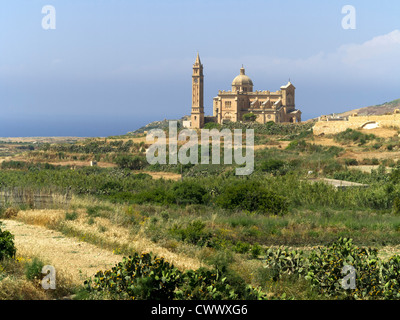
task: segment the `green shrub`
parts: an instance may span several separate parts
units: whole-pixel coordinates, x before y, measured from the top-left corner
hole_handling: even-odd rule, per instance
[[[168,211],[162,211],[161,214],[161,216],[164,222],[167,222],[169,220],[170,216]]]
[[[221,130],[221,126],[222,127],[220,124],[213,122],[209,122],[204,125],[204,129],[209,130],[215,129],[220,130]]]
[[[121,183],[120,182],[112,181],[108,181],[104,183],[98,188],[97,194],[104,194],[108,195],[109,194],[113,194],[117,192],[121,192],[123,189],[123,187]]]
[[[358,161],[355,159],[345,159],[345,165],[348,166],[356,166],[358,165]]]
[[[245,242],[238,241],[233,248],[235,252],[243,254],[248,253],[250,251],[251,245],[249,243]]]
[[[324,296],[336,299],[400,299],[400,256],[393,256],[387,261],[383,261],[378,258],[378,250],[373,248],[361,248],[354,245],[351,239],[341,238],[327,246],[314,249],[307,255],[297,251],[291,251],[288,249],[269,249],[267,252],[267,263],[266,268],[270,271],[270,275],[275,281],[280,278],[283,274],[291,274],[303,277],[310,282],[311,286],[318,292]],[[345,266],[353,266],[356,272],[356,279],[355,288],[345,290],[342,285],[345,274],[342,273]]]
[[[389,176],[390,183],[391,182],[397,184],[399,184],[400,182],[400,169],[398,168],[397,168],[393,170],[392,171]]]
[[[119,168],[125,169],[136,170],[140,170],[144,168],[147,164],[147,162],[145,158],[138,156],[124,155],[120,155],[115,159],[115,163],[119,166]]]
[[[291,250],[287,248],[269,248],[266,252],[266,268],[270,270],[272,278],[276,281],[283,273],[290,274],[297,274],[301,275],[305,273],[307,264],[307,261],[304,257],[303,251],[295,250]]]
[[[395,146],[396,145],[390,144],[388,146],[387,144],[387,149],[388,151],[392,151]]]
[[[255,114],[251,113],[246,113],[248,114],[244,114],[243,117],[243,121],[248,122],[252,122],[256,121],[257,117]]]
[[[104,272],[100,271],[92,278],[88,279],[84,283],[85,290],[91,293],[97,293],[106,297],[117,299],[160,300],[220,300],[261,299],[265,298],[265,294],[261,291],[245,284],[244,280],[240,276],[229,270],[214,269],[210,270],[203,268],[194,271],[190,270],[182,272],[161,258],[152,255],[151,253],[139,254],[136,253],[132,256],[123,258],[123,260],[111,269]]]
[[[183,280],[181,285],[176,292],[176,299],[181,300],[258,300],[265,299],[265,294],[260,290],[256,289],[251,286],[246,284],[244,280],[236,273],[230,270],[221,271],[220,269],[208,270],[204,268],[201,268],[195,271],[191,270],[185,272],[182,277]]]
[[[104,272],[100,271],[91,279],[87,280],[84,284],[86,289],[90,292],[108,293],[115,297],[123,299],[154,300],[170,300],[174,297],[176,288],[180,285],[182,273],[172,265],[167,262],[162,258],[155,257],[151,254],[147,253],[140,255],[136,253],[132,256],[124,257],[123,260],[110,270]]]
[[[365,144],[366,142],[371,141],[377,139],[376,135],[370,134],[365,134],[355,130],[351,129],[347,129],[346,131],[339,133],[334,136],[334,140],[340,142],[346,143],[351,142],[357,142],[361,145]]]
[[[301,140],[294,140],[288,145],[286,149],[288,150],[292,150],[305,151],[307,147],[308,144],[307,143],[305,140],[299,139]]]
[[[6,258],[15,258],[16,250],[16,248],[14,242],[14,236],[8,231],[2,231],[0,227],[0,261]],[[1,224],[0,222],[0,226],[1,228]]]
[[[136,194],[129,193],[125,193],[126,199],[130,199],[137,203],[141,204],[144,203],[153,203],[164,204],[173,202],[173,198],[170,194],[167,189],[161,186],[155,186],[142,191]]]
[[[77,219],[78,217],[78,213],[74,211],[74,212],[71,213],[67,212],[65,214],[65,220],[72,221]]]
[[[337,297],[349,295],[361,296],[365,298],[370,293],[374,293],[379,283],[379,276],[377,250],[369,248],[360,248],[354,245],[351,239],[342,238],[326,247],[322,247],[317,250],[311,252],[309,259],[309,265],[306,277],[317,290],[328,296],[333,296]],[[345,265],[353,266],[356,270],[357,274],[356,283],[357,290],[345,291],[339,282],[343,279],[342,270]]]
[[[281,160],[271,159],[270,159],[263,162],[262,163],[260,167],[260,169],[264,172],[271,173],[275,175],[279,174],[280,173],[284,173],[283,170],[286,164],[286,162]]]
[[[208,198],[208,194],[206,189],[200,185],[194,182],[189,182],[183,181],[185,182],[178,182],[172,189],[171,197],[169,200],[170,203],[176,203],[180,205],[195,204],[203,204],[207,202]]]
[[[396,197],[393,202],[393,214],[398,215],[400,215],[400,198],[398,197]]]
[[[219,196],[215,200],[217,205],[225,209],[235,210],[234,209],[256,212],[278,214],[285,214],[288,210],[288,204],[286,198],[275,193],[267,189],[257,182],[251,181],[247,181],[243,182],[236,182],[226,186]]]
[[[258,256],[262,254],[263,250],[263,248],[257,244],[255,244],[251,246],[251,255],[254,259],[258,258]]]
[[[344,151],[344,149],[340,147],[334,146],[323,146],[306,142],[304,139],[296,139],[298,140],[293,140],[288,146],[285,150],[292,151],[305,152],[311,154],[318,154],[323,155],[329,157],[335,157],[339,155],[340,153]]]
[[[25,275],[28,280],[40,280],[42,277],[42,270],[44,266],[44,263],[39,259],[35,257],[35,258],[32,259],[32,261],[26,263],[25,268]]]
[[[190,223],[185,227],[181,227],[176,224],[170,229],[169,228],[169,233],[173,236],[177,238],[181,241],[185,241],[189,243],[197,245],[202,246],[206,245],[211,238],[211,233],[205,230],[206,228],[206,224],[199,220],[197,220]]]

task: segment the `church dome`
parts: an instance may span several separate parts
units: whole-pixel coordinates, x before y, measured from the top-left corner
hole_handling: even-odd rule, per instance
[[[247,86],[253,86],[253,83],[251,79],[246,75],[245,74],[245,69],[242,67],[240,70],[240,74],[233,80],[232,85],[233,86],[242,86],[240,87]]]

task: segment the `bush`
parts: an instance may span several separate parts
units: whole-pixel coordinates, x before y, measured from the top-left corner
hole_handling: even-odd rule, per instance
[[[263,249],[260,245],[256,244],[254,244],[253,246],[252,244],[251,251],[251,255],[254,259],[259,258],[257,257],[263,253]]]
[[[378,159],[374,158],[370,159],[363,159],[362,164],[365,165],[379,165],[380,163],[380,161]]]
[[[400,215],[400,198],[398,197],[396,197],[393,202],[393,214],[398,215]]]
[[[277,214],[284,214],[288,212],[288,206],[287,199],[267,189],[256,182],[250,181],[238,182],[228,185],[215,200],[217,205],[223,208],[232,210],[236,209],[253,212],[257,212]]]
[[[285,274],[293,274],[306,279],[316,291],[325,296],[336,299],[340,298],[345,299],[400,299],[399,291],[400,287],[399,276],[400,278],[400,256],[393,256],[387,261],[382,261],[378,256],[378,250],[373,248],[361,248],[354,245],[351,239],[341,238],[327,246],[314,249],[308,256],[300,252],[287,249],[269,249],[267,253],[267,268],[275,281]],[[355,288],[345,290],[342,286],[345,275],[342,273],[344,266],[352,266],[356,272],[356,283]]]
[[[168,192],[165,187],[159,186],[155,186],[157,187],[150,188],[147,190],[142,191],[136,194],[129,193],[125,193],[126,199],[129,200],[135,200],[133,201],[140,204],[145,203],[152,203],[165,204],[171,202],[172,202],[172,198]]]
[[[283,273],[290,274],[303,274],[306,270],[305,268],[307,263],[302,251],[294,250],[290,250],[287,248],[279,248],[275,249],[269,248],[266,252],[266,267],[270,270],[272,278],[276,281]]]
[[[245,254],[249,252],[250,251],[251,245],[249,243],[245,242],[238,241],[233,249],[236,252],[241,254]]]
[[[84,282],[84,286],[86,291],[115,299],[161,300],[219,300],[261,299],[266,296],[259,290],[245,284],[244,280],[239,276],[228,270],[223,271],[219,269],[209,270],[203,268],[181,272],[162,258],[155,257],[151,253],[139,254],[136,253],[132,256],[123,258],[123,260],[110,270],[104,272],[100,271],[92,278]]]
[[[400,169],[398,168],[397,168],[393,170],[392,171],[389,176],[390,183],[391,182],[397,184],[399,184],[400,182]]]
[[[35,280],[41,280],[43,275],[42,272],[43,266],[44,268],[44,264],[42,261],[35,257],[32,261],[28,262],[27,263],[25,266],[25,275],[27,279],[32,281]]]
[[[252,122],[256,121],[257,117],[255,114],[251,113],[246,113],[248,114],[244,114],[243,117],[243,121],[248,122]]]
[[[185,182],[180,182],[173,187],[172,192],[172,199],[170,199],[170,203],[185,204],[183,205],[190,204],[203,204],[207,202],[207,190],[200,185],[194,182],[189,182],[183,181]]]
[[[337,297],[349,295],[361,295],[365,298],[370,291],[374,292],[378,285],[379,281],[377,277],[380,273],[377,269],[378,260],[377,256],[378,250],[369,248],[360,248],[354,245],[351,239],[341,238],[328,246],[311,252],[309,259],[309,265],[306,279],[310,280],[312,285],[324,295]],[[344,277],[342,274],[343,267],[347,265],[353,266],[356,270],[358,275],[356,285],[358,293],[354,290],[346,292],[342,287],[340,281]]]
[[[119,167],[120,168],[125,169],[136,170],[140,170],[144,168],[147,164],[147,162],[145,158],[139,156],[121,155],[122,156],[118,156],[115,160],[115,162]]]
[[[242,278],[235,273],[229,270],[222,272],[219,270],[208,270],[204,268],[201,268],[195,271],[189,270],[184,273],[182,284],[176,292],[176,299],[183,300],[254,300],[266,298],[262,292],[247,285]]]
[[[8,231],[2,231],[0,227],[0,261],[6,258],[15,258],[16,250],[16,248],[14,242],[14,236]]]
[[[99,206],[88,206],[86,210],[87,214],[91,217],[98,217],[100,216],[100,212],[99,211],[103,208]]]
[[[86,280],[84,284],[87,291],[92,292],[107,293],[119,298],[125,299],[152,300],[171,300],[174,296],[174,292],[181,280],[181,272],[162,258],[158,258],[148,253],[140,255],[136,253],[132,256],[124,257],[123,260],[110,270],[97,272],[93,279]]]
[[[355,159],[345,159],[344,162],[345,160],[345,165],[348,166],[356,166],[358,165],[358,161]]]
[[[74,211],[74,212],[71,213],[67,212],[65,214],[65,220],[72,221],[77,219],[78,217],[78,213]]]
[[[211,233],[205,230],[206,224],[199,220],[197,220],[190,223],[184,228],[177,225],[174,225],[169,231],[170,234],[176,237],[181,241],[184,241],[201,246],[206,245],[211,238]]]
[[[206,123],[204,126],[204,129],[209,130],[215,129],[220,130],[221,130],[221,126],[222,127],[220,124],[213,122],[208,122],[210,123]]]
[[[271,173],[275,175],[280,174],[278,173],[283,173],[283,168],[285,167],[286,163],[285,161],[273,159],[270,159],[265,161],[261,164],[260,169],[264,172]]]
[[[370,134],[365,134],[355,130],[351,129],[347,129],[346,131],[339,133],[334,136],[334,140],[340,142],[344,143],[353,142],[357,142],[361,145],[365,144],[366,142],[371,141],[377,139],[376,135]]]

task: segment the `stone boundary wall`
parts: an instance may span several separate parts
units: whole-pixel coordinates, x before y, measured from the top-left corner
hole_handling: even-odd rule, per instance
[[[319,135],[326,134],[324,135],[332,134],[336,134],[344,131],[348,129],[360,129],[364,126],[371,123],[377,123],[379,127],[396,127],[400,128],[400,114],[396,113],[397,114],[385,115],[356,116],[350,116],[347,121],[318,121],[313,128],[314,135]]]

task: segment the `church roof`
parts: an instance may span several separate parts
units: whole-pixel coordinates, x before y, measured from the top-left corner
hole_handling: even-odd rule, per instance
[[[292,86],[293,87],[294,87],[292,83],[289,81],[287,84],[287,85],[281,87],[281,89],[286,89]]]
[[[232,86],[239,86],[248,85],[253,86],[253,83],[251,79],[246,75],[245,74],[245,69],[242,67],[240,70],[240,74],[236,77],[234,79],[232,83]]]

